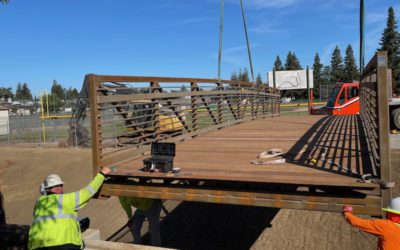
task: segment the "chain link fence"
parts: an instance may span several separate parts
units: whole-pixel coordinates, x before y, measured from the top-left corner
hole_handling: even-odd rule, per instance
[[[320,85],[319,92],[319,101],[322,102],[327,102],[329,97],[329,95],[334,87],[337,85],[333,84],[326,84],[324,85]]]
[[[51,118],[41,119],[40,114],[24,115],[13,115],[11,114],[7,117],[0,117],[0,144],[5,145],[9,144],[9,145],[25,143],[43,144],[44,143],[58,143],[62,142],[65,143],[68,139],[70,127],[69,123],[71,118],[62,117],[60,118]],[[90,120],[86,119],[84,126],[90,130]],[[52,114],[53,117],[69,115],[64,113],[62,114]]]

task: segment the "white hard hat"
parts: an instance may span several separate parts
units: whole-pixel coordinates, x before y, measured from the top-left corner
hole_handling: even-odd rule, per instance
[[[53,174],[46,177],[43,184],[44,184],[44,188],[47,189],[56,186],[64,184],[64,183],[58,175],[54,174]]]
[[[386,208],[381,209],[387,212],[395,213],[396,214],[400,214],[400,197],[399,197],[392,199],[389,204],[387,208]]]

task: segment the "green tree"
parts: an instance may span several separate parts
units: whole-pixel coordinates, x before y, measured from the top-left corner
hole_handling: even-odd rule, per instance
[[[245,67],[242,74],[240,71],[241,75],[240,73],[240,81],[246,82],[250,82],[249,78],[249,74],[247,68]]]
[[[18,100],[32,100],[32,95],[27,83],[21,84],[20,81],[17,85],[15,98]]]
[[[399,33],[396,28],[398,28],[393,7],[389,7],[388,12],[387,25],[382,34],[380,42],[381,48],[378,50],[383,51],[387,51],[388,59],[388,67],[392,69],[393,83],[394,89],[395,87],[396,92],[400,92],[400,37]]]
[[[48,108],[50,112],[58,112],[60,109],[62,105],[62,100],[57,95],[53,94],[49,94],[47,97],[48,99],[49,108]],[[45,95],[43,98],[43,105],[45,112],[47,109],[47,100]]]
[[[181,92],[186,92],[187,91],[187,87],[184,85],[182,85],[180,89]]]
[[[65,96],[64,89],[61,84],[57,84],[59,83],[55,80],[53,80],[53,84],[51,88],[51,94],[57,96],[60,100],[64,100],[65,98]]]
[[[344,60],[344,69],[343,80],[346,81],[351,82],[354,80],[359,80],[360,76],[359,72],[354,55],[354,53],[351,45],[349,44],[347,48],[346,49],[346,54]]]
[[[229,78],[233,81],[238,81],[238,79],[239,79],[236,71],[231,73],[231,78]]]
[[[77,90],[76,89],[76,88],[69,87],[68,89],[64,89],[65,96],[66,100],[73,100],[78,98],[79,94]]]
[[[13,91],[12,93],[12,89],[11,87],[5,88],[7,87],[1,87],[0,90],[0,97],[3,98],[7,99],[9,98],[13,98],[14,96]]]
[[[18,100],[22,100],[22,94],[23,96],[22,91],[22,85],[20,82],[17,84],[15,98]]]
[[[276,71],[281,71],[285,70],[285,69],[282,64],[282,62],[278,54],[277,56],[274,63],[274,67]]]
[[[22,88],[24,100],[33,100],[33,98],[30,90],[27,84],[28,83],[24,83],[22,86]]]
[[[330,84],[331,74],[330,76],[331,70],[330,66],[326,65],[328,66],[324,66],[321,73],[321,84],[326,85]]]
[[[323,67],[324,65],[320,62],[320,58],[318,53],[317,52],[314,58],[313,68],[314,84],[314,90],[315,96],[319,96],[319,86],[321,85],[322,81],[322,73]]]
[[[70,96],[71,96],[72,99],[77,99],[79,97],[79,93],[77,89],[75,88],[73,88],[73,89]]]
[[[285,62],[285,70],[300,70],[303,68],[302,67],[294,52],[289,51]],[[293,99],[298,99],[302,97],[306,97],[307,91],[305,90],[288,90],[286,91],[282,91],[282,96],[289,97],[290,97]]]
[[[343,65],[343,61],[340,50],[338,46],[336,46],[332,54],[331,60],[330,71],[331,69],[330,76],[330,83],[335,84],[338,82],[342,82],[343,80],[343,70],[344,72]]]
[[[301,70],[302,68],[299,61],[296,56],[295,53],[290,52],[292,51],[289,51],[285,62],[285,70]]]
[[[262,79],[260,74],[259,72],[256,78],[256,84],[262,84]]]

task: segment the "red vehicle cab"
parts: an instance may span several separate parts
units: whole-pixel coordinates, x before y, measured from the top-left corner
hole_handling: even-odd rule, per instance
[[[359,104],[359,84],[357,81],[352,83],[338,83],[331,92],[326,105],[322,107],[317,108],[311,107],[311,115],[341,115],[354,114],[358,114],[360,109]]]

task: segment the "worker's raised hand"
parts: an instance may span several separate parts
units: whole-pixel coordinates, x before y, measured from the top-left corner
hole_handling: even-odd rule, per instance
[[[345,207],[344,205],[342,212],[345,213],[346,212],[353,213],[353,207],[348,205],[346,205]]]
[[[107,167],[102,167],[104,168],[101,168],[100,172],[105,175],[110,173],[111,171],[111,169]]]

